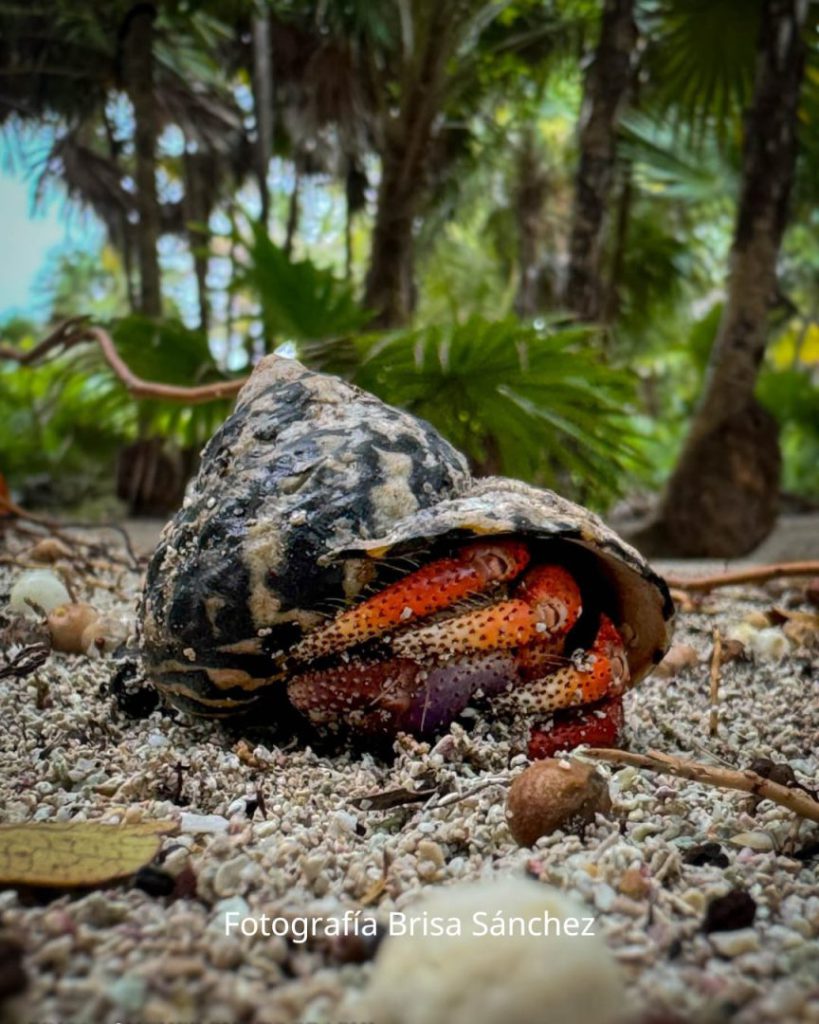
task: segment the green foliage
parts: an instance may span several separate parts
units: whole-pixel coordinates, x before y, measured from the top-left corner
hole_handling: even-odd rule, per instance
[[[378,337],[365,336],[358,340],[361,361],[354,374],[356,384],[432,422],[454,444],[466,452],[479,467],[561,487],[599,505],[620,492],[641,461],[638,438],[627,422],[636,396],[633,377],[600,361],[589,327],[529,325],[512,318],[492,322],[475,316],[464,323],[394,332]]]
[[[291,261],[284,249],[274,244],[263,225],[253,224],[244,267],[234,279],[233,288],[250,290],[259,302],[265,337],[269,344],[297,340],[307,341],[335,336],[342,337],[358,329],[366,322],[367,316],[358,303],[351,287],[335,278],[331,271],[321,269],[308,259]]]
[[[95,491],[112,476],[116,452],[127,442],[144,435],[167,437],[184,447],[202,445],[228,414],[231,402],[222,400],[199,405],[151,400],[135,401],[109,368],[98,349],[90,345],[75,349],[36,368],[3,363],[0,378],[0,447],[3,473],[17,486],[43,473],[62,478],[74,475],[79,477],[76,498]],[[158,324],[134,315],[107,324],[122,357],[135,374],[148,380],[187,386],[223,379],[210,353],[205,336],[169,319]],[[30,325],[7,324],[2,338],[26,348],[37,340]]]
[[[43,475],[72,479],[76,485],[76,497],[111,478],[116,450],[125,439],[133,435],[135,424],[133,407],[114,393],[104,375],[81,372],[79,353],[70,353],[62,359],[38,367],[23,368],[14,363],[0,363],[0,470],[14,486],[23,486],[29,481]],[[4,325],[2,339],[27,347],[36,341],[32,326],[18,322]]]
[[[734,197],[738,193],[739,153],[738,146],[718,147],[715,135],[707,135],[695,149],[682,140],[669,121],[633,111],[625,115],[620,126],[620,156],[631,163],[636,181],[646,193],[690,203],[709,203]]]
[[[185,386],[205,384],[224,379],[210,351],[207,338],[199,331],[189,329],[178,321],[166,319],[158,323],[142,316],[134,315],[110,322],[108,326],[120,354],[133,373],[146,380]],[[200,447],[225,418],[231,407],[230,400],[220,400],[197,405],[152,399],[133,400],[105,363],[97,348],[89,348],[83,355],[84,364],[80,373],[93,366],[93,371],[102,376],[111,392],[123,406],[132,406],[141,435],[168,437],[184,447]]]
[[[780,425],[783,460],[783,488],[789,492],[819,496],[819,382],[806,370],[775,370],[768,368],[761,372],[757,387],[757,395],[761,402],[777,419]]]
[[[663,109],[672,112],[682,132],[697,141],[705,140],[711,127],[716,129],[716,137],[723,142],[728,139],[751,95],[762,0],[642,0],[643,19],[649,42],[645,63],[650,80],[649,98]]]

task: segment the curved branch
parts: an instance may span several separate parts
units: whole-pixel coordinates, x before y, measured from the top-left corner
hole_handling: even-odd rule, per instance
[[[102,328],[88,325],[85,317],[77,317],[64,322],[35,347],[27,351],[21,351],[5,346],[0,346],[0,358],[14,361],[22,365],[32,365],[40,361],[50,352],[57,349],[66,350],[86,341],[92,341],[98,344],[107,363],[115,375],[133,397],[200,404],[219,399],[234,397],[241,389],[247,378],[223,381],[207,385],[186,387],[145,380],[132,372],[120,355],[110,334]]]
[[[812,576],[819,575],[819,561],[804,561],[800,562],[787,562],[756,566],[734,571],[696,577],[688,577],[666,574],[665,579],[669,587],[690,592],[694,591],[706,593],[716,588],[747,583],[763,583],[776,578],[792,576]]]
[[[737,770],[708,765],[652,750],[645,755],[609,748],[591,748],[582,750],[582,756],[595,760],[628,765],[678,777],[719,788],[732,789],[746,792],[761,799],[768,799],[809,820],[819,823],[819,803],[804,792],[776,783],[749,769]]]

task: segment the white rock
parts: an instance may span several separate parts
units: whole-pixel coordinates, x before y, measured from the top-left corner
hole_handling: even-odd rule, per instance
[[[730,957],[738,956],[744,953],[757,951],[760,947],[759,937],[753,927],[728,931],[712,933],[710,937],[711,942],[716,951],[723,956]]]
[[[455,884],[406,908],[404,921],[415,920],[415,934],[401,934],[391,921],[390,936],[380,947],[369,986],[356,1009],[359,1018],[386,1024],[422,1024],[429,1021],[445,1021],[449,1024],[525,1024],[540,1020],[555,1024],[612,1024],[628,1019],[623,986],[616,966],[601,937],[580,935],[592,914],[560,893],[535,881],[512,877],[498,882]],[[429,928],[436,920],[461,934],[434,935]],[[504,921],[505,935],[480,934],[493,921]],[[547,935],[523,934],[514,919],[539,932],[548,921]],[[577,921],[577,934],[567,935]]]
[[[38,569],[25,572],[18,577],[11,590],[9,602],[9,610],[34,618],[39,618],[39,614],[26,601],[31,601],[48,613],[61,604],[71,603],[71,598],[61,579],[50,570]]]
[[[225,936],[241,934],[241,921],[250,916],[250,906],[242,896],[232,896],[220,900],[213,906],[213,917],[209,925],[210,929],[216,931]]]
[[[237,894],[244,884],[242,874],[244,870],[250,863],[249,858],[243,855],[239,855],[222,863],[217,870],[213,882],[214,892],[221,897],[227,897]]]
[[[780,661],[789,653],[790,647],[787,638],[780,629],[773,627],[759,629],[747,622],[742,622],[729,627],[727,631],[727,638],[741,643],[748,653],[758,660]]]
[[[207,815],[184,812],[180,818],[180,830],[184,833],[217,834],[227,832],[229,823],[227,819],[219,815]]]

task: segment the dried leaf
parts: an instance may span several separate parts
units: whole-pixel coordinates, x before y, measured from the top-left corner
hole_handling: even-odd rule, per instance
[[[386,889],[386,881],[383,877],[375,880],[373,884],[368,888],[359,901],[363,907],[377,902]]]
[[[359,797],[352,798],[349,803],[366,810],[384,810],[394,807],[423,801],[436,794],[437,790],[433,788],[414,790],[401,787],[395,789],[378,792]]]
[[[819,616],[815,613],[798,612],[792,614],[789,621],[783,627],[783,632],[796,646],[807,650],[811,650],[819,647]]]
[[[131,875],[154,858],[159,849],[162,834],[173,832],[178,827],[174,821],[146,821],[128,825],[110,825],[94,822],[52,823],[28,823],[0,826],[0,883],[45,887],[67,888],[93,886]]]
[[[51,648],[47,643],[34,643],[20,651],[8,664],[0,668],[0,679],[14,677],[20,679],[24,678],[41,667],[49,659]]]

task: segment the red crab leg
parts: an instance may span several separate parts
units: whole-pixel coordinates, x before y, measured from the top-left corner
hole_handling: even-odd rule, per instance
[[[601,615],[599,628],[595,641],[590,650],[579,654],[576,660],[570,660],[555,671],[537,678],[531,678],[522,685],[510,690],[499,699],[513,706],[516,711],[532,714],[545,713],[559,709],[589,704],[621,694],[629,679],[629,669],[622,638],[611,620],[606,615]],[[529,675],[523,665],[523,675]]]
[[[332,729],[347,725],[360,732],[393,736],[400,730],[428,735],[446,727],[466,706],[476,692],[490,693],[504,690],[515,677],[514,657],[509,653],[493,652],[426,669],[410,659],[394,658],[383,661],[362,662],[352,655],[349,663],[313,670],[294,677],[288,682],[288,696],[292,704],[316,725]]]
[[[525,544],[512,540],[499,540],[492,542],[478,542],[466,545],[453,556],[431,562],[406,576],[307,635],[292,651],[296,661],[309,661],[338,652],[450,606],[465,598],[482,592],[493,584],[513,579],[521,573],[528,563],[530,556]]]
[[[393,640],[393,648],[401,655],[423,660],[430,658],[441,660],[475,652],[499,650],[520,647],[533,643],[549,642],[568,633],[577,620],[582,610],[580,590],[571,574],[561,566],[538,566],[529,571],[515,597],[414,631]]]
[[[533,760],[554,757],[558,752],[571,750],[581,744],[606,747],[619,745],[624,722],[622,696],[600,702],[592,708],[575,708],[557,712],[552,726],[547,729],[533,728],[528,742],[528,757]]]

